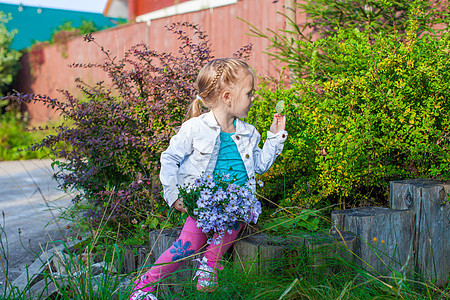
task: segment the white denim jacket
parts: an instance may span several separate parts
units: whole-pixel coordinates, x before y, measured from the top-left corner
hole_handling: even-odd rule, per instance
[[[192,118],[183,123],[178,133],[171,138],[169,147],[161,154],[161,159],[160,179],[163,186],[164,194],[164,198],[170,207],[178,198],[178,187],[186,184],[190,185],[198,178],[206,174],[212,174],[215,167],[220,147],[220,133],[221,129],[214,116],[212,111],[197,117]],[[236,121],[236,131],[232,138],[236,144],[239,151],[247,172],[248,178],[252,178],[256,173],[261,174],[267,171],[273,164],[277,156],[281,153],[288,134],[284,129],[276,134],[268,132],[266,142],[261,150],[258,146],[261,136],[253,126],[238,119]]]

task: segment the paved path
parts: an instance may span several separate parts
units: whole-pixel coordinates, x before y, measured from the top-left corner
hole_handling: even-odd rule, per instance
[[[13,280],[26,270],[26,265],[30,265],[43,248],[49,247],[48,242],[63,239],[67,232],[64,222],[57,219],[61,209],[70,205],[71,198],[62,191],[58,189],[56,181],[52,179],[53,171],[51,167],[51,160],[29,160],[25,161],[0,161],[0,232],[2,243],[0,247],[0,254],[1,262],[5,263],[5,257],[8,257],[8,279]],[[5,283],[5,275],[0,263],[0,285]]]

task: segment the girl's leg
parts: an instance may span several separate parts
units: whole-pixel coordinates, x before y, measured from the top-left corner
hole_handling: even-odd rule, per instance
[[[186,257],[190,256],[197,252],[205,243],[207,239],[205,234],[196,226],[196,221],[192,218],[188,216],[179,237],[170,248],[165,251],[157,260],[150,270],[148,271],[135,282],[137,284],[135,289],[141,289],[146,292],[151,292],[155,290],[156,284],[149,286],[148,285],[159,281],[178,269],[184,262]]]
[[[238,234],[243,227],[243,223],[237,223],[231,234],[225,233],[224,237],[219,245],[213,243],[208,246],[203,256],[203,258],[200,262],[199,269],[196,274],[198,277],[197,290],[202,291],[212,291],[216,289],[217,283],[216,269],[223,269],[222,265],[219,262],[223,255],[231,246],[234,242]]]
[[[219,245],[212,243],[207,247],[205,252],[203,256],[207,258],[207,265],[214,269],[217,267],[221,268],[221,265],[219,263],[223,255],[231,246],[234,242],[237,236],[242,229],[244,224],[239,222],[239,224],[235,226],[231,234],[225,233],[224,237]]]

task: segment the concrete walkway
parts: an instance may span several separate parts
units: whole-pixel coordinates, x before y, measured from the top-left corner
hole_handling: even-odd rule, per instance
[[[31,264],[43,249],[47,249],[52,246],[47,242],[64,239],[68,231],[64,222],[57,219],[62,209],[70,205],[71,197],[59,189],[56,182],[52,177],[54,172],[51,167],[51,160],[10,161],[0,161],[0,232],[2,244],[0,246],[0,285],[5,283],[5,273],[7,269],[7,277],[12,281],[26,270],[26,266]]]

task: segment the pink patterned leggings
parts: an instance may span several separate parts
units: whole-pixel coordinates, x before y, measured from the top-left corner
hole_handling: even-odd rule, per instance
[[[202,232],[202,230],[196,226],[196,221],[192,218],[188,216],[179,237],[170,248],[165,251],[156,261],[149,271],[135,281],[136,286],[135,289],[141,289],[145,292],[151,292],[155,290],[156,285],[144,287],[152,283],[156,283],[178,269],[187,259],[192,258],[194,254],[203,247],[207,240],[206,234]],[[233,230],[231,234],[225,233],[224,237],[219,245],[212,243],[207,246],[203,255],[207,260],[210,267],[215,268],[225,252],[230,248],[244,224],[240,223],[240,225]]]

